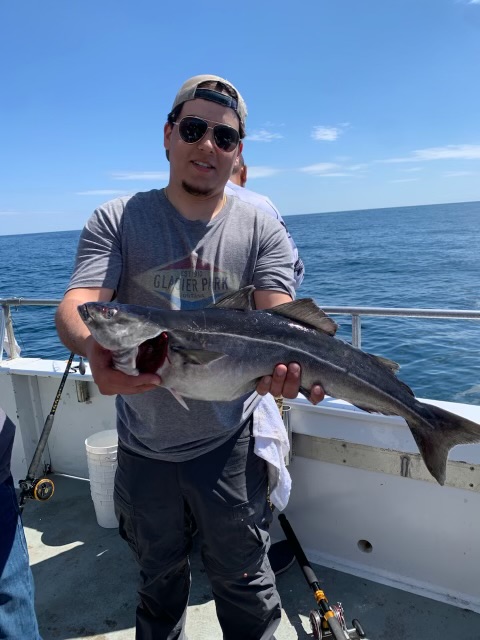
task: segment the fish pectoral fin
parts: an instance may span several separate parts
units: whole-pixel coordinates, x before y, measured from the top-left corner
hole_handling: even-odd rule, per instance
[[[313,299],[309,298],[305,298],[275,306],[264,311],[270,312],[287,317],[303,324],[308,325],[320,331],[329,335],[334,336],[339,326],[317,305]]]
[[[114,368],[128,375],[139,376],[139,371],[136,365],[136,360],[139,348],[135,347],[130,349],[119,350],[112,352]]]
[[[220,352],[216,352],[200,349],[190,349],[177,346],[172,348],[172,350],[181,355],[184,359],[184,364],[204,365],[224,357],[227,354]]]
[[[167,387],[168,391],[170,391],[170,392],[183,408],[189,411],[189,408],[184,399],[175,389]]]
[[[219,301],[207,306],[211,307],[244,310],[252,310],[256,309],[253,294],[256,288],[252,285],[244,287],[234,293],[228,294]]]

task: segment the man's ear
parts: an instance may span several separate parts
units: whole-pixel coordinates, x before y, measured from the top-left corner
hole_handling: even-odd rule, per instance
[[[164,146],[167,151],[169,151],[170,147],[170,140],[173,128],[171,124],[167,122],[164,126]]]
[[[247,175],[248,171],[247,169],[247,165],[244,165],[241,170],[240,172],[241,186],[244,187],[247,181]]]

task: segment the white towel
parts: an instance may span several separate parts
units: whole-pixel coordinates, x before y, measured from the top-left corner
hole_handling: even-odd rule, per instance
[[[268,472],[271,502],[281,511],[287,506],[291,489],[291,478],[285,464],[285,457],[290,449],[288,437],[285,426],[274,398],[271,394],[266,394],[253,412],[253,434],[255,438],[255,453],[268,463]]]

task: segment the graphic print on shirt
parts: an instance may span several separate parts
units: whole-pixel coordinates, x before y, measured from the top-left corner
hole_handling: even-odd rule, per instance
[[[192,309],[205,306],[218,300],[226,294],[239,289],[240,281],[237,274],[228,272],[200,259],[197,253],[193,252],[179,259],[151,269],[135,277],[135,282],[150,293],[167,301],[177,309]]]

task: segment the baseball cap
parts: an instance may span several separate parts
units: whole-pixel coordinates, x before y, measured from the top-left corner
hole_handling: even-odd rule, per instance
[[[212,101],[233,109],[239,117],[240,122],[244,129],[246,128],[247,107],[245,102],[237,89],[227,80],[221,77],[214,75],[198,75],[187,79],[178,92],[173,103],[172,110],[179,105],[187,101],[199,98]],[[220,82],[231,89],[237,98],[235,98],[210,88],[199,87],[199,85],[209,81]]]

